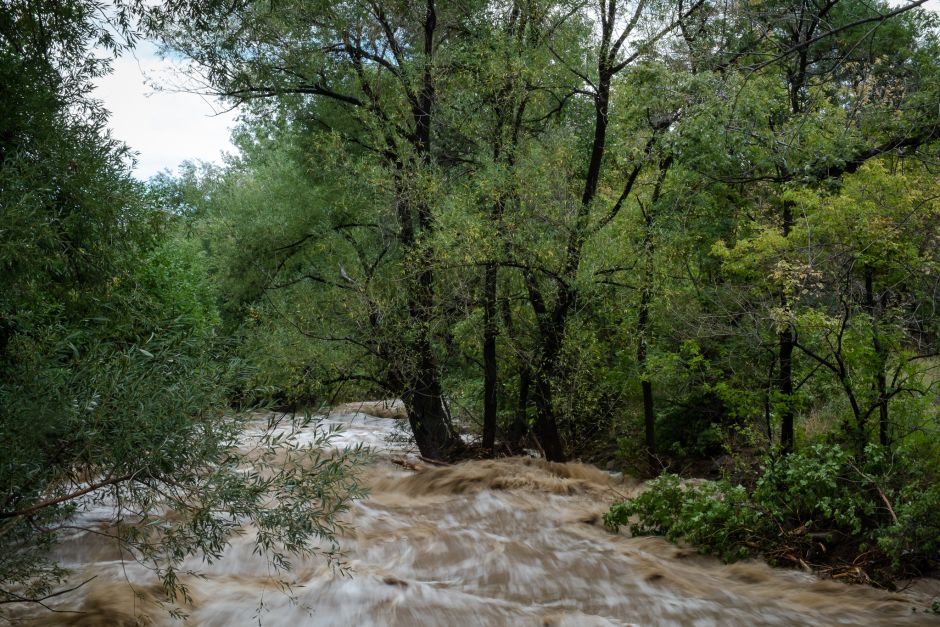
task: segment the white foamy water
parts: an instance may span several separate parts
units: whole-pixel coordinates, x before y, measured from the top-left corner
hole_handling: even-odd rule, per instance
[[[860,586],[848,586],[795,571],[777,570],[756,562],[726,565],[654,538],[632,538],[607,532],[600,525],[600,517],[617,495],[633,493],[639,485],[581,464],[553,464],[531,459],[484,460],[443,467],[425,466],[404,443],[388,444],[388,438],[400,430],[400,420],[353,412],[327,416],[320,425],[339,429],[334,446],[367,445],[376,451],[375,459],[362,473],[372,495],[354,505],[346,518],[351,530],[341,538],[347,572],[337,572],[318,558],[296,560],[288,577],[293,587],[290,596],[281,591],[265,560],[254,554],[250,531],[233,543],[221,560],[208,565],[194,559],[188,565],[204,577],[186,579],[193,597],[186,624],[214,626],[263,625],[295,626],[464,625],[892,625],[937,624],[936,618],[910,612],[912,607],[925,608],[940,590],[936,581],[924,580],[914,589],[894,594]],[[61,557],[76,568],[75,581],[98,577],[59,602],[59,606],[81,610],[84,614],[28,614],[32,624],[115,625],[180,624],[154,603],[161,591],[150,573],[118,551],[114,543],[98,536],[75,534],[62,544]],[[261,422],[245,431],[246,444],[261,433]],[[314,434],[300,433],[300,441],[314,442]],[[107,511],[85,513],[106,518]]]

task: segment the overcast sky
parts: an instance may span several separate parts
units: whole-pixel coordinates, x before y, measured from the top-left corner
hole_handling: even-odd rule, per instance
[[[103,101],[111,114],[109,124],[115,137],[123,141],[138,153],[138,162],[134,172],[138,178],[145,179],[165,169],[173,171],[185,160],[199,160],[220,163],[223,152],[234,153],[235,149],[229,140],[230,132],[236,121],[236,112],[219,113],[223,107],[194,94],[154,90],[147,81],[155,81],[161,85],[172,85],[175,80],[175,63],[160,59],[153,44],[142,42],[133,54],[126,54],[115,61],[113,73],[99,80],[95,96]]]

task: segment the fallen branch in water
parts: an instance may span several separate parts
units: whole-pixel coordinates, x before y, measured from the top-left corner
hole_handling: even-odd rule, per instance
[[[439,467],[452,466],[453,464],[448,462],[430,459],[422,456],[418,454],[418,458],[422,461],[430,465]]]
[[[67,501],[72,500],[106,486],[115,485],[135,478],[133,474],[127,474],[119,477],[108,478],[91,484],[79,490],[43,501],[22,509],[13,511],[0,512],[0,519],[28,516],[44,508]]]
[[[394,457],[389,460],[394,464],[400,466],[409,470],[416,471],[420,469],[421,465],[404,458],[396,458]]]
[[[72,587],[55,592],[39,598],[24,597],[10,591],[0,589],[0,593],[9,597],[8,599],[0,599],[0,604],[25,603],[34,603],[39,605],[49,611],[57,613],[65,613],[84,614],[85,612],[73,610],[61,610],[49,606],[44,602],[53,598],[61,596],[76,590],[98,577],[95,575]]]

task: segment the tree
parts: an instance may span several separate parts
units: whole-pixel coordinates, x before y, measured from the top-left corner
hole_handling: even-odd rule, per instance
[[[404,350],[387,363],[383,384],[406,402],[414,436],[425,457],[446,458],[461,448],[445,405],[433,334],[436,323],[437,300],[433,253],[428,243],[435,231],[433,187],[442,166],[453,156],[435,142],[434,124],[440,114],[447,59],[464,6],[439,6],[432,0],[419,7],[363,3],[344,5],[290,3],[271,6],[249,3],[209,8],[197,22],[173,22],[171,12],[158,13],[153,21],[171,46],[185,53],[202,69],[213,90],[236,103],[276,98],[299,105],[318,124],[361,149],[364,166],[379,166],[385,172],[397,221],[396,246],[401,263],[399,279],[406,303],[394,318],[402,327],[383,330],[383,337],[397,336]],[[390,355],[389,346],[379,346],[378,352]],[[316,110],[304,106],[312,97]]]
[[[937,227],[937,199],[915,165],[908,166],[909,173],[888,172],[881,163],[870,163],[846,179],[839,193],[808,208],[808,225],[819,239],[809,242],[810,233],[802,234],[803,248],[822,247],[828,253],[811,255],[823,261],[815,269],[825,287],[824,296],[808,311],[797,318],[802,335],[797,337],[796,347],[836,378],[852,410],[842,427],[860,457],[871,438],[869,420],[877,413],[877,440],[883,447],[892,444],[892,432],[900,432],[908,416],[892,425],[889,412],[890,401],[899,395],[928,395],[930,384],[922,364],[939,350],[927,331],[934,323],[920,314],[914,299],[932,284],[932,268],[936,263],[931,241]]]
[[[825,185],[879,155],[922,146],[937,134],[931,109],[934,41],[917,2],[894,9],[841,1],[728,8],[707,3],[509,3],[481,13],[465,2],[403,7],[374,2],[336,7],[288,4],[270,7],[247,3],[193,9],[196,20],[173,21],[173,8],[152,14],[152,26],[197,64],[211,91],[250,108],[254,127],[296,144],[292,159],[324,204],[334,206],[327,231],[296,231],[270,244],[265,293],[303,282],[315,283],[320,298],[347,305],[369,324],[357,325],[351,316],[320,336],[362,353],[365,365],[319,381],[364,382],[404,398],[411,408],[417,441],[427,456],[447,456],[459,451],[444,399],[448,379],[462,390],[463,373],[479,370],[484,450],[493,450],[499,408],[514,403],[518,433],[534,403],[533,432],[539,446],[552,460],[565,457],[564,440],[580,441],[586,425],[627,370],[640,379],[647,455],[656,455],[653,385],[648,372],[649,319],[658,297],[652,288],[657,216],[679,214],[687,205],[672,192],[672,179],[717,204],[733,196],[738,213],[719,226],[720,238],[734,237],[734,221],[755,210],[787,238],[796,222],[785,191],[799,185]],[[774,407],[765,412],[780,415],[781,444],[791,447],[794,429],[794,330],[780,318],[772,374]],[[596,377],[601,346],[614,344],[610,303],[619,289],[636,288],[634,357]],[[500,362],[516,362],[518,398],[501,398]],[[331,259],[309,253],[327,237],[344,251]],[[787,295],[782,291],[756,307],[788,311]],[[359,189],[359,211],[349,212],[349,196],[335,182]],[[643,258],[641,286],[621,280]],[[603,261],[606,243],[617,241],[618,265]],[[383,252],[370,260],[362,254],[377,244]],[[316,220],[322,208],[300,208]],[[450,229],[463,229],[466,237],[453,238]]]
[[[63,530],[83,527],[73,515],[94,502],[114,507],[108,533],[161,576],[169,602],[186,591],[175,569],[191,553],[217,557],[244,523],[259,528],[258,545],[278,568],[285,567],[288,553],[314,551],[314,541],[334,539],[336,517],[360,491],[351,472],[355,450],[323,460],[319,449],[287,444],[287,466],[272,463],[278,439],[269,431],[250,453],[239,448],[244,420],[225,412],[229,371],[225,345],[216,334],[218,316],[200,255],[175,236],[177,218],[163,210],[164,201],[130,178],[128,150],[105,132],[106,113],[89,95],[92,80],[108,70],[108,56],[98,58],[94,49],[121,49],[115,34],[128,25],[129,15],[119,11],[104,24],[96,2],[53,3],[24,1],[5,2],[0,13],[0,155],[3,165],[0,174],[0,268],[0,502],[0,603],[45,602],[61,593],[67,572],[48,555]],[[327,474],[305,472],[308,462],[320,463]]]
[[[714,158],[709,166],[696,168],[724,182],[742,184],[771,183],[765,186],[752,185],[752,194],[765,193],[778,210],[774,220],[784,239],[795,229],[797,216],[784,189],[794,185],[823,185],[847,173],[853,173],[868,160],[890,152],[915,149],[936,139],[934,116],[920,100],[934,93],[935,65],[923,56],[936,47],[929,14],[910,11],[920,5],[916,2],[894,10],[843,1],[821,3],[786,3],[743,14],[752,31],[763,33],[759,42],[769,47],[770,61],[754,61],[743,55],[745,48],[732,46],[744,80],[724,125],[729,132],[720,149],[726,158],[708,150],[698,150],[696,160],[707,154]],[[781,426],[781,444],[787,449],[793,449],[796,383],[794,373],[795,330],[786,318],[792,306],[784,289],[777,293],[775,307],[783,316],[775,316],[777,339],[775,387]],[[749,102],[745,93],[752,89],[769,112],[766,125],[739,127],[736,116]],[[768,80],[781,82],[756,85],[753,77],[763,73]],[[887,111],[908,111],[888,123]],[[724,62],[719,67],[723,73],[733,68]],[[883,94],[884,98],[871,98],[873,93]]]

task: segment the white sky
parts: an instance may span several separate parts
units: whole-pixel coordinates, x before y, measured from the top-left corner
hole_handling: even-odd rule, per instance
[[[114,137],[126,143],[137,153],[137,165],[133,172],[139,179],[146,179],[165,169],[175,172],[178,165],[187,160],[197,160],[221,163],[223,152],[232,153],[236,151],[228,138],[235,123],[237,111],[222,113],[223,107],[196,94],[172,92],[168,87],[180,80],[175,76],[176,64],[160,58],[152,44],[141,42],[133,54],[126,54],[113,62],[113,74],[99,79],[95,93],[111,113],[109,121]],[[167,91],[154,91],[152,83],[166,87]]]

